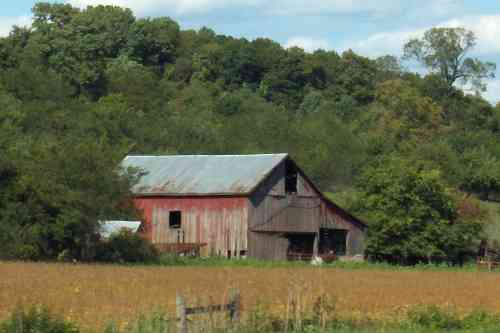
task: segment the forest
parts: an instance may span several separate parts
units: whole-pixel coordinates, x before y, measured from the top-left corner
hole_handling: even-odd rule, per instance
[[[97,6],[79,9],[67,4],[36,3],[31,27],[13,27],[8,37],[0,38],[0,257],[39,260],[70,256],[79,260],[93,260],[98,242],[95,235],[99,222],[106,219],[129,219],[137,215],[130,203],[130,187],[138,177],[137,170],[118,170],[125,154],[202,154],[289,153],[330,198],[369,223],[366,255],[373,260],[405,264],[424,262],[462,263],[484,246],[497,247],[489,232],[495,223],[495,203],[500,200],[500,105],[493,105],[481,97],[487,79],[494,76],[495,64],[468,57],[476,42],[474,34],[462,28],[434,28],[405,44],[403,59],[390,55],[372,59],[349,50],[342,52],[319,50],[309,54],[299,48],[287,48],[265,37],[252,40],[221,35],[208,28],[185,30],[169,17],[138,18],[128,9],[111,6]],[[410,70],[412,61],[427,69],[424,75]]]

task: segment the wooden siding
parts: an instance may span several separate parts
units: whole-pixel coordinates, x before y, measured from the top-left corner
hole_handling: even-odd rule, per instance
[[[289,241],[284,234],[278,233],[256,232],[249,232],[248,245],[248,257],[255,258],[265,260],[286,260]]]
[[[249,218],[248,245],[248,252],[249,256],[261,259],[280,260],[286,260],[289,243],[287,236],[289,234],[305,233],[318,235],[320,228],[347,230],[346,251],[346,256],[362,255],[364,250],[364,226],[337,207],[328,202],[300,172],[297,179],[297,194],[284,194],[285,167],[282,162],[253,195],[249,197],[249,203],[248,214]]]
[[[325,217],[322,221],[321,228],[334,229],[347,230],[346,256],[363,255],[364,251],[365,228],[341,211],[327,203],[322,203],[322,215]]]
[[[219,196],[136,197],[135,202],[137,207],[143,211],[144,218],[143,231],[150,240],[156,244],[188,243],[197,244],[204,243],[208,244],[201,251],[202,255],[238,256],[244,250],[249,257],[274,260],[286,260],[291,235],[298,234],[315,235],[315,249],[318,245],[320,228],[347,230],[346,251],[347,256],[363,254],[364,248],[365,226],[347,213],[324,198],[300,171],[297,178],[297,193],[285,194],[285,161],[282,161],[249,197]],[[181,229],[174,229],[169,227],[169,215],[171,211],[182,211]]]
[[[248,218],[247,199],[243,197],[152,197],[135,198],[136,206],[143,211],[144,223],[144,232],[151,241],[155,244],[182,243],[204,243],[208,244],[201,251],[202,255],[216,255],[227,256],[230,250],[231,256],[239,256],[240,252],[247,250],[247,224]],[[181,211],[182,216],[180,229],[169,228],[169,211]]]

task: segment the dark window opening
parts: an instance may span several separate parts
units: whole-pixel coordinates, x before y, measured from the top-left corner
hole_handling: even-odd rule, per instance
[[[285,166],[285,191],[288,195],[289,194],[297,193],[297,189],[298,173],[297,169],[295,165],[291,160],[287,160]]]
[[[181,211],[170,211],[169,214],[169,227],[173,229],[180,229],[181,227]]]
[[[334,229],[320,229],[319,248],[319,254],[328,254],[333,253],[338,256],[347,255],[347,238],[348,230]]]
[[[315,234],[310,233],[310,234],[287,234],[288,242],[288,251],[287,256],[289,260],[307,260],[311,259],[313,255],[314,247]]]

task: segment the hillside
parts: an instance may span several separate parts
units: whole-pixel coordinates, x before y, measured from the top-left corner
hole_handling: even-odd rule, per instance
[[[399,59],[390,55],[374,59],[352,52],[319,51],[307,53],[298,48],[285,49],[279,43],[263,38],[251,40],[220,35],[206,27],[197,31],[181,29],[178,23],[168,18],[136,18],[130,10],[111,6],[100,6],[79,10],[69,5],[38,3],[33,10],[34,22],[31,29],[13,27],[9,36],[0,40],[0,256],[32,259],[53,258],[66,251],[79,258],[92,258],[93,234],[99,220],[109,218],[130,218],[138,214],[129,203],[130,187],[137,174],[116,173],[116,166],[126,154],[267,153],[288,152],[326,192],[346,191],[353,194],[348,207],[374,224],[373,230],[377,230],[376,223],[419,223],[406,231],[418,236],[423,229],[431,235],[447,232],[451,220],[469,221],[453,232],[470,236],[448,240],[430,241],[424,253],[398,249],[388,256],[373,248],[374,258],[406,263],[433,258],[460,261],[472,239],[479,234],[474,215],[463,216],[458,208],[463,193],[486,199],[500,190],[500,105],[492,106],[479,95],[467,95],[452,81],[435,72],[423,75],[407,71]],[[459,34],[460,30],[434,30],[448,37]],[[440,230],[431,230],[429,221],[439,221]]]

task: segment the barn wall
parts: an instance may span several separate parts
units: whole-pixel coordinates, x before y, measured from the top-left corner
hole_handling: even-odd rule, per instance
[[[289,195],[284,194],[285,172],[285,167],[283,162],[259,188],[249,199],[248,215],[249,219],[248,252],[249,256],[264,259],[285,260],[288,247],[287,234],[302,233],[318,233],[320,228],[347,230],[346,255],[351,256],[364,253],[364,241],[365,237],[364,226],[337,207],[324,200],[321,196],[303,175],[299,173],[297,181],[297,194]]]
[[[249,198],[249,232],[248,239],[249,245],[248,256],[261,259],[286,260],[289,241],[285,234],[296,233],[317,233],[321,218],[321,200],[304,178],[299,174],[297,181],[297,193],[292,195],[285,195],[285,163],[281,163]]]
[[[202,250],[202,255],[218,255],[227,256],[229,250],[233,256],[247,250],[247,232],[248,210],[247,199],[243,197],[143,197],[134,199],[136,206],[143,212],[144,222],[144,232],[154,244],[175,243],[208,243]],[[169,211],[182,211],[181,229],[173,229],[169,228]]]
[[[364,251],[365,232],[365,228],[342,211],[329,204],[324,202],[322,205],[322,213],[325,217],[322,221],[321,228],[335,229],[348,230],[347,237],[346,256],[363,255]]]
[[[248,256],[254,258],[265,260],[287,260],[288,239],[282,234],[278,233],[256,232],[249,232],[248,241]]]

